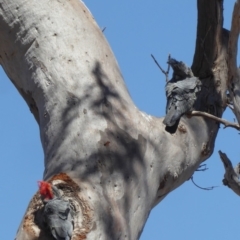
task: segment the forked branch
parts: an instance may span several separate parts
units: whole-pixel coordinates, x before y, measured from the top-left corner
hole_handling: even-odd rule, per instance
[[[227,186],[233,190],[236,194],[240,196],[240,183],[239,178],[240,162],[234,169],[230,160],[225,153],[224,153],[220,151],[219,150],[219,154],[224,166],[225,170],[225,172],[223,182],[224,185]]]
[[[169,80],[169,79],[168,75],[170,70],[170,66],[168,63],[168,66],[167,71],[163,70],[163,69],[153,55],[151,53],[151,56],[158,67],[165,76],[166,78],[166,82],[170,81]],[[169,53],[168,58],[168,62],[171,58],[171,55]]]

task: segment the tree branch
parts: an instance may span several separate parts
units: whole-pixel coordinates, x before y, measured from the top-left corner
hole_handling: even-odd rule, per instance
[[[222,31],[222,26],[223,18],[222,14],[215,14],[220,13],[223,6],[223,1],[219,0],[215,0],[211,1],[207,0],[197,0],[198,15],[198,19],[197,34],[196,45],[193,63],[192,68],[194,75],[201,78],[205,78],[212,74],[212,68],[215,57],[218,51],[218,47],[219,41],[221,37]]]
[[[168,66],[167,71],[163,70],[163,69],[153,55],[151,53],[151,56],[158,67],[165,76],[166,78],[166,82],[170,81],[169,80],[168,75],[170,70],[170,66],[168,63]],[[170,60],[171,56],[169,53],[168,58],[168,62]]]
[[[224,125],[224,128],[230,127],[234,128],[238,130],[240,130],[240,128],[239,124],[233,123],[221,118],[220,118],[208,113],[199,111],[193,111],[188,114],[188,115],[193,116],[201,116],[206,117],[210,119],[214,120]]]
[[[206,164],[203,164],[199,165],[198,169],[194,170],[197,171],[201,171],[202,172],[208,170],[207,165]]]
[[[234,108],[233,110],[239,124],[240,122],[240,77],[239,70],[237,66],[237,59],[238,45],[238,41],[240,26],[239,18],[240,12],[240,0],[237,0],[234,7],[232,21],[231,29],[229,37],[228,54],[228,85],[230,97],[233,103]]]
[[[201,187],[195,183],[194,179],[193,181],[193,175],[191,178],[192,183],[197,187],[203,190],[212,190],[218,186],[205,187],[207,188],[204,187]]]
[[[240,196],[240,187],[239,174],[240,162],[234,169],[230,160],[225,153],[224,153],[220,151],[219,150],[219,154],[224,166],[225,170],[225,172],[223,182],[224,185],[227,186],[233,190],[236,194]]]

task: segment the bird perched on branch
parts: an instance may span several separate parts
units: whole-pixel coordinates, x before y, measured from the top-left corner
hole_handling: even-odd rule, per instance
[[[38,181],[39,187],[39,191],[43,200],[44,205],[44,211],[43,213],[44,217],[44,221],[48,226],[50,230],[53,237],[57,240],[70,240],[72,235],[73,229],[73,223],[72,210],[71,210],[69,201],[62,199],[61,195],[58,188],[54,186],[47,182],[42,181]]]
[[[168,64],[172,67],[173,71],[173,76],[171,80],[167,82],[165,88],[167,100],[166,115],[163,122],[166,126],[166,130],[171,133],[175,132],[178,126],[181,116],[188,112],[192,110],[195,102],[197,98],[197,94],[201,91],[201,82],[198,78],[194,76],[190,68],[186,66],[183,62],[176,60],[172,58],[168,60]]]

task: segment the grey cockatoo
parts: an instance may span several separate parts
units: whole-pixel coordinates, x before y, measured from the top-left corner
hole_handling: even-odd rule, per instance
[[[44,204],[45,204],[43,213],[44,215],[44,220],[48,226],[50,230],[53,237],[57,240],[70,240],[72,235],[73,229],[73,221],[72,210],[71,210],[69,201],[62,199],[62,198],[59,191],[57,187],[54,186],[47,182],[41,181],[39,181],[39,191],[43,200]]]
[[[166,115],[163,122],[166,126],[166,130],[172,133],[176,131],[178,124],[182,115],[186,113],[191,111],[195,102],[197,98],[197,94],[201,91],[201,81],[196,77],[194,77],[192,72],[190,68],[186,66],[183,62],[180,62],[174,59],[170,59],[168,62],[173,70],[173,76],[171,80],[167,82],[165,88],[167,100]]]
[[[173,75],[172,79],[178,80],[187,78],[192,77],[194,76],[192,72],[191,68],[189,68],[186,64],[181,61],[178,61],[172,58],[170,58],[167,63],[172,67],[173,71]]]

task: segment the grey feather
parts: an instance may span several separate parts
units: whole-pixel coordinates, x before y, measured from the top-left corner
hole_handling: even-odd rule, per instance
[[[167,63],[172,67],[173,71],[173,79],[177,80],[181,80],[186,78],[190,78],[194,76],[192,72],[191,68],[190,68],[184,63],[180,61],[178,61],[172,58],[171,57]]]
[[[71,212],[72,211],[70,207],[69,201],[58,198],[53,198],[47,202],[44,208],[44,220],[47,224],[51,232],[53,237],[57,240],[70,240],[72,235],[73,229],[73,218]]]
[[[186,78],[182,80],[178,80],[174,79],[174,78],[167,83],[165,89],[167,98],[166,115],[163,122],[166,126],[170,127],[175,125],[178,122],[182,115],[192,110],[195,102],[196,101],[198,92],[200,92],[201,88],[201,82],[198,78],[194,77],[190,77],[192,78]]]

